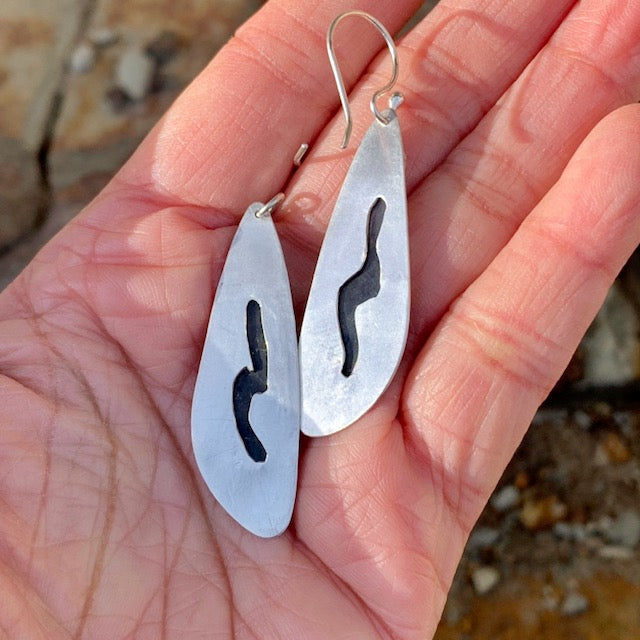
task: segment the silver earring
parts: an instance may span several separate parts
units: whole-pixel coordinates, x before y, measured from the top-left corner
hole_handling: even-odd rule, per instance
[[[300,415],[299,372],[295,320],[286,266],[271,214],[285,196],[279,194],[267,204],[251,204],[242,218],[229,250],[215,296],[194,391],[191,420],[193,449],[198,467],[207,485],[222,507],[243,527],[260,537],[272,537],[284,531],[290,522],[296,493]]]
[[[349,11],[336,17],[328,30],[327,47],[346,120],[342,149],[348,144],[352,123],[347,95],[333,48],[333,34],[338,23],[347,16],[360,16],[373,24],[384,37],[392,57],[393,74],[389,83],[373,95],[370,105],[375,118],[357,150],[337,200],[319,255],[301,328],[300,353],[302,405],[301,429],[308,436],[325,436],[345,428],[364,414],[376,401],[392,379],[404,351],[408,330],[410,298],[406,190],[402,141],[396,111],[402,102],[401,93],[391,95],[388,109],[381,113],[375,101],[394,86],[398,75],[397,53],[393,39],[383,25],[369,14],[359,11]]]

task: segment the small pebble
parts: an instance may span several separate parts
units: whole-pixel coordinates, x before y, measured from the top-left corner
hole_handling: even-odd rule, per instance
[[[604,516],[596,521],[590,521],[586,523],[585,527],[585,531],[587,535],[606,535],[608,531],[609,531],[613,524],[613,520],[608,516]]]
[[[152,85],[155,73],[156,67],[153,60],[138,48],[133,47],[126,50],[118,61],[115,73],[115,83],[131,100],[139,101],[145,98],[148,94]]]
[[[114,44],[118,39],[118,35],[114,30],[107,27],[98,27],[90,30],[87,36],[90,42],[97,47],[104,48]]]
[[[555,523],[553,526],[553,532],[559,539],[580,542],[584,541],[586,537],[586,533],[584,525],[577,523],[569,523],[560,521]]]
[[[553,526],[557,522],[565,518],[567,514],[567,507],[554,495],[536,500],[530,500],[525,502],[520,514],[520,520],[524,527],[530,530],[538,530]]]
[[[640,541],[640,514],[635,511],[628,510],[620,514],[613,522],[611,526],[605,534],[608,542],[626,547],[632,549],[636,547]]]
[[[545,610],[550,611],[556,611],[560,603],[558,595],[555,589],[551,585],[545,584],[542,590],[542,605]]]
[[[604,559],[617,560],[622,560],[626,561],[634,557],[634,551],[628,547],[612,545],[606,545],[598,548],[598,555]]]
[[[500,530],[488,527],[477,527],[472,532],[467,543],[467,550],[472,551],[476,551],[488,548],[496,543],[500,536]]]
[[[635,421],[634,418],[630,412],[619,411],[614,413],[612,417],[615,424],[620,430],[625,437],[630,438],[634,437],[634,425]]]
[[[506,485],[496,492],[492,497],[490,501],[492,507],[501,514],[517,506],[520,500],[520,492],[514,485]]]
[[[584,411],[580,410],[576,410],[573,414],[573,422],[580,428],[584,430],[588,430],[592,424],[592,420],[588,413]]]
[[[92,70],[95,64],[96,58],[95,48],[90,44],[86,42],[82,42],[73,51],[69,60],[69,69],[76,74],[85,74]]]
[[[160,66],[166,63],[174,57],[178,51],[181,45],[180,37],[175,32],[169,31],[164,31],[148,44],[145,50],[148,55]]]
[[[570,592],[567,596],[562,604],[561,611],[562,615],[567,617],[581,614],[588,610],[589,606],[589,602],[585,596],[577,592]]]
[[[489,592],[498,584],[500,577],[498,570],[493,567],[487,566],[483,566],[475,569],[470,576],[475,590],[478,595],[483,595]]]
[[[628,446],[622,438],[616,432],[608,432],[603,437],[599,443],[603,450],[609,462],[613,464],[621,464],[628,461],[631,457],[631,453]]]

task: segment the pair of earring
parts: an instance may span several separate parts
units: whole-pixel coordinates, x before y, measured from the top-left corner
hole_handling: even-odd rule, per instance
[[[402,101],[401,94],[392,94],[387,111],[379,112],[375,101],[394,86],[398,75],[397,51],[392,37],[381,23],[363,11],[349,11],[333,19],[327,34],[327,48],[346,119],[342,149],[348,144],[352,123],[347,96],[332,44],[336,26],[346,16],[360,16],[374,25],[384,37],[392,56],[393,74],[388,84],[373,95],[370,106],[375,118],[359,146],[338,197],[317,262],[298,342],[287,269],[271,215],[284,197],[281,193],[266,204],[254,203],[245,212],[231,245],[215,296],[193,396],[192,413],[192,440],[196,461],[205,482],[223,508],[246,529],[263,538],[282,534],[291,520],[296,491],[300,431],[309,436],[326,436],[345,428],[365,413],[388,386],[405,349],[409,317],[409,270],[406,193],[402,142],[396,111]]]

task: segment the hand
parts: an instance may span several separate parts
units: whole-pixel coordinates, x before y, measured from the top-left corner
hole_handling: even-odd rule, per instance
[[[638,100],[640,78],[640,5],[623,0],[445,1],[399,44],[403,106],[398,110],[406,146],[413,277],[412,328],[404,364],[391,387],[370,413],[350,428],[331,437],[303,442],[297,503],[291,528],[279,539],[261,540],[240,529],[214,501],[195,467],[190,441],[189,411],[194,380],[213,294],[235,226],[247,205],[286,190],[288,200],[275,216],[286,253],[298,314],[302,310],[324,228],[358,140],[371,121],[367,100],[390,74],[386,49],[363,76],[372,55],[384,46],[378,34],[362,20],[342,24],[336,35],[338,54],[352,93],[356,131],[348,151],[339,151],[343,122],[323,45],[331,18],[349,7],[338,1],[271,0],[238,34],[182,96],[101,195],[40,253],[0,299],[0,627],[9,638],[291,638],[300,639],[381,638],[424,639],[432,636],[467,536],[538,406],[561,373],[616,274],[640,239],[640,106],[618,106]],[[393,32],[410,16],[418,1],[360,2]],[[292,155],[304,140],[313,143],[309,156],[288,184]]]

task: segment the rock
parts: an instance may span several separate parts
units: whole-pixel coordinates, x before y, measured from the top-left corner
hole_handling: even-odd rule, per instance
[[[640,514],[635,511],[629,510],[623,512],[615,519],[610,527],[606,532],[605,536],[608,542],[626,547],[632,549],[636,547],[640,541]]]
[[[506,485],[497,491],[490,500],[490,503],[493,508],[500,513],[503,513],[512,509],[517,506],[520,500],[520,492],[517,487],[510,485]]]
[[[479,595],[483,595],[489,592],[498,584],[500,577],[498,570],[490,566],[482,566],[473,570],[471,574],[471,579],[475,592]]]
[[[81,42],[73,51],[69,60],[69,70],[75,74],[82,74],[87,73],[92,70],[95,65],[96,59],[96,53],[94,48],[89,42]]]
[[[548,584],[544,584],[542,591],[542,605],[545,610],[550,611],[556,611],[560,603],[560,599],[556,589],[552,586]]]
[[[573,422],[580,428],[584,430],[588,430],[592,424],[592,419],[590,415],[586,412],[582,410],[576,410],[573,414]]]
[[[584,525],[577,523],[569,523],[560,521],[562,522],[556,522],[553,526],[553,534],[560,539],[578,542],[584,541],[586,537],[586,533]]]
[[[603,305],[582,343],[585,348],[585,369],[584,382],[593,385],[611,385],[622,384],[640,378],[640,320],[633,304],[625,294],[619,282],[616,281],[611,288]]]
[[[566,597],[562,604],[561,609],[562,615],[568,617],[578,615],[588,610],[589,606],[589,602],[586,597],[578,592],[572,591]]]
[[[229,0],[210,2],[199,0],[184,0],[176,11],[171,9],[171,3],[145,0],[92,0],[86,39],[94,43],[99,55],[92,73],[70,77],[64,86],[65,93],[48,157],[49,181],[54,190],[66,189],[84,177],[105,171],[115,172],[174,101],[176,96],[208,63],[216,52],[232,35],[242,21],[263,4],[261,0]],[[116,69],[123,53],[134,44],[142,49],[164,31],[171,31],[180,35],[181,42],[180,55],[176,55],[162,67],[162,76],[156,72],[152,79],[151,92],[143,102],[135,104],[123,87],[114,81]],[[62,13],[62,7],[72,1],[86,6],[86,0],[57,0],[53,4],[38,0],[38,4],[57,16]],[[32,4],[19,0],[1,0],[3,19],[6,2],[21,7]],[[75,30],[69,47],[65,50],[64,63],[79,35]],[[4,127],[5,117],[4,111],[0,120],[0,130]],[[115,86],[127,99],[109,89]],[[159,80],[162,89],[158,92],[154,85]],[[44,57],[40,52],[36,52],[38,60]],[[117,41],[110,43],[115,34]],[[104,37],[99,33],[106,30]]]
[[[604,516],[596,521],[591,521],[586,523],[585,527],[585,531],[588,536],[593,536],[593,535],[606,537],[613,524],[613,520],[608,516]]]
[[[534,499],[526,500],[522,508],[520,515],[520,520],[524,527],[530,530],[539,530],[553,526],[555,523],[565,518],[567,514],[567,506],[560,501],[554,494],[540,499]]]
[[[60,88],[71,52],[76,41],[86,4],[85,0],[57,0],[53,2],[26,2],[22,0],[2,0],[0,6],[0,254],[8,249],[40,223],[46,215],[48,190],[43,180],[39,156],[48,143],[58,109]]]
[[[114,44],[118,41],[119,37],[115,30],[108,27],[95,27],[90,29],[87,35],[88,40],[96,47],[105,48]]]
[[[633,438],[635,433],[635,428],[639,421],[637,415],[627,411],[615,411],[612,416],[613,421],[616,427],[618,427],[623,435],[628,438]]]
[[[477,527],[472,532],[467,543],[466,548],[468,551],[473,552],[488,548],[496,543],[500,536],[500,530],[488,527]]]
[[[596,463],[600,465],[609,463],[614,464],[621,464],[630,460],[631,456],[631,452],[628,446],[621,436],[614,432],[607,432],[602,437],[596,448],[595,457]]]
[[[155,61],[158,66],[164,65],[175,56],[181,46],[181,38],[177,33],[170,31],[163,31],[160,35],[150,42],[145,49],[148,56]]]
[[[154,61],[140,49],[136,47],[131,47],[125,50],[118,61],[115,72],[115,84],[119,88],[130,98],[135,101],[139,101],[143,99],[148,95],[152,85],[156,69]]]
[[[626,561],[632,559],[634,555],[634,550],[627,547],[614,545],[605,545],[598,548],[598,555],[604,559]]]

